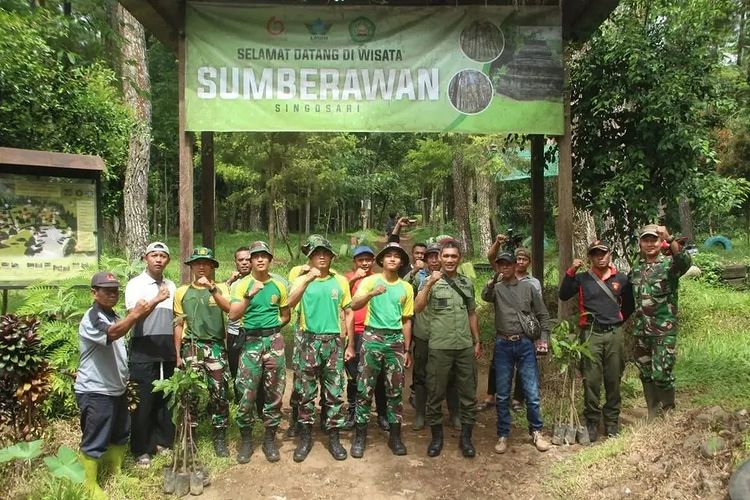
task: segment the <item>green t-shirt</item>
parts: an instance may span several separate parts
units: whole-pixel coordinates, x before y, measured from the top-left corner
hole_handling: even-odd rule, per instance
[[[208,289],[185,284],[176,290],[174,302],[174,316],[183,320],[183,339],[189,339],[209,341],[224,341],[225,335],[225,329],[223,312],[211,294]],[[228,296],[228,290],[225,284],[217,282],[216,287],[223,296]]]
[[[288,306],[288,293],[285,284],[278,278],[271,276],[263,282],[264,286],[250,301],[248,306],[244,313],[241,321],[244,328],[254,330],[275,328],[281,326],[280,309]],[[246,295],[253,287],[256,280],[252,275],[248,275],[233,285],[230,300],[232,304],[243,302]]]
[[[429,349],[464,349],[473,345],[473,341],[469,323],[469,312],[475,311],[475,293],[473,284],[470,279],[462,275],[457,275],[453,280],[456,285],[470,300],[465,301],[458,292],[451,287],[444,279],[439,280],[430,290],[427,306],[424,311],[424,316],[429,332]]]
[[[299,305],[299,322],[300,330],[321,334],[341,334],[341,327],[339,311],[350,307],[351,297],[348,283],[344,277],[338,274],[330,274],[325,278],[318,278],[307,285]],[[303,284],[306,278],[301,276],[293,282],[292,290]]]
[[[366,295],[380,285],[384,285],[386,289],[385,293],[374,297],[366,304],[367,312],[364,323],[369,328],[379,329],[402,330],[402,317],[412,317],[414,313],[414,291],[412,285],[401,279],[394,282],[389,282],[380,274],[374,274],[363,279],[354,296],[358,297]]]

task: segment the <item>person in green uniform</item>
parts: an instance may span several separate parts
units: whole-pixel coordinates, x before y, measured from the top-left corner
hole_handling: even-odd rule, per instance
[[[285,346],[281,329],[290,319],[287,289],[284,283],[270,275],[269,269],[273,256],[268,244],[262,241],[256,241],[249,246],[252,269],[251,274],[241,279],[232,289],[229,316],[230,320],[241,320],[238,337],[241,351],[235,388],[240,395],[237,422],[242,436],[237,458],[238,463],[247,463],[252,453],[252,427],[255,401],[262,383],[265,398],[263,417],[265,431],[262,449],[269,462],[277,462],[280,457],[275,442],[275,435],[281,420],[281,408],[286,379]]]
[[[678,328],[678,319],[677,315],[679,279],[690,268],[691,258],[678,239],[670,235],[666,227],[650,224],[641,229],[639,236],[640,258],[630,273],[635,305],[633,334],[636,339],[634,358],[640,374],[650,419],[675,407],[675,391],[673,369],[676,358],[676,344]]]
[[[346,380],[344,364],[344,352],[341,335],[342,331],[341,310],[344,315],[344,325],[349,342],[354,342],[353,323],[349,285],[345,278],[339,274],[331,273],[330,266],[335,254],[329,241],[319,236],[313,236],[307,242],[309,271],[296,279],[292,285],[288,305],[293,308],[298,306],[300,338],[297,380],[300,399],[299,410],[299,421],[302,425],[299,442],[293,456],[295,462],[303,462],[312,448],[311,432],[315,417],[315,399],[318,393],[318,379],[322,380],[325,405],[325,427],[329,435],[328,450],[337,461],[347,459],[347,454],[339,439],[339,433],[345,422],[343,410]]]
[[[230,310],[229,293],[225,283],[216,283],[210,278],[219,264],[209,247],[197,247],[190,258],[184,262],[190,266],[194,281],[177,289],[174,301],[175,324],[174,329],[174,342],[176,354],[176,366],[181,367],[184,361],[199,363],[206,374],[209,394],[209,409],[213,430],[213,446],[217,456],[225,457],[229,455],[226,443],[226,429],[228,424],[229,410],[227,391],[229,380],[228,360],[225,345],[225,332],[224,313]],[[193,407],[191,425],[197,427],[197,408]]]
[[[464,457],[474,457],[476,453],[471,440],[476,408],[476,360],[480,355],[479,332],[474,287],[470,279],[457,273],[461,258],[460,246],[452,240],[443,244],[440,251],[441,271],[434,271],[423,284],[415,300],[415,312],[424,312],[430,330],[427,369],[427,380],[428,400],[426,417],[432,432],[432,439],[428,448],[428,456],[437,457],[443,448],[442,402],[446,397],[447,388],[452,375],[457,387],[460,400],[461,435],[459,445]]]
[[[398,276],[399,268],[410,259],[408,255],[396,242],[390,242],[376,255],[376,262],[383,270],[382,274],[376,274],[363,279],[352,301],[352,308],[356,310],[367,307],[363,337],[360,354],[355,436],[351,448],[351,457],[362,458],[366,444],[366,430],[370,415],[372,399],[379,373],[384,369],[389,427],[389,447],[395,455],[407,455],[407,450],[401,440],[401,428],[403,407],[402,394],[404,379],[404,369],[411,366],[410,348],[412,335],[411,324],[414,308],[414,294],[412,286]],[[347,351],[352,358],[354,345],[350,343]]]

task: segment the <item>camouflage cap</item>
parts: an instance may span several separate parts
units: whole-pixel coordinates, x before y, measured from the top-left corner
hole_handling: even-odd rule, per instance
[[[610,245],[605,242],[601,240],[594,240],[588,247],[587,254],[591,254],[593,251],[598,250],[604,251],[606,253],[610,253],[611,249]]]
[[[193,253],[184,263],[188,265],[193,262],[200,260],[207,260],[212,262],[215,268],[219,268],[219,263],[214,257],[213,251],[207,247],[197,247],[193,249]]]
[[[335,257],[336,255],[333,249],[332,244],[327,239],[320,235],[314,234],[309,236],[304,246],[307,247],[307,251],[306,256],[310,257],[315,250],[319,248],[323,248],[331,252]]]
[[[260,240],[252,242],[249,246],[249,251],[251,256],[256,253],[260,253],[263,252],[269,254],[273,259],[273,254],[269,246],[266,242]]]
[[[650,224],[641,228],[639,232],[639,239],[644,237],[645,236],[652,235],[657,237],[660,235],[659,234],[658,230],[659,226],[655,224]]]
[[[428,254],[435,253],[440,254],[442,248],[440,244],[434,243],[430,243],[426,248],[424,254],[425,258]]]
[[[514,253],[515,257],[526,257],[527,259],[531,259],[531,254],[528,249],[527,249],[523,247],[519,247],[515,249]]]

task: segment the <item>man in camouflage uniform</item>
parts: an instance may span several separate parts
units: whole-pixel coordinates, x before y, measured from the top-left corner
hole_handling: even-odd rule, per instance
[[[428,456],[435,457],[439,455],[443,446],[442,403],[446,396],[451,377],[455,380],[460,400],[461,437],[458,443],[464,457],[474,457],[476,452],[471,440],[473,427],[475,423],[476,389],[476,360],[480,355],[479,333],[474,286],[470,279],[457,273],[462,256],[457,242],[446,242],[440,250],[441,271],[435,270],[422,285],[415,301],[415,311],[424,311],[424,318],[429,326],[429,335],[427,373],[427,422],[431,427],[432,439],[428,449]]]
[[[262,449],[269,462],[277,462],[280,457],[275,442],[275,435],[281,420],[281,410],[286,378],[284,339],[279,329],[290,320],[286,284],[268,274],[273,255],[264,241],[256,241],[249,246],[252,268],[251,274],[241,279],[232,289],[229,320],[241,320],[237,342],[241,350],[235,390],[240,394],[237,422],[242,436],[237,459],[239,463],[247,463],[252,453],[252,415],[255,402],[261,383],[266,397],[263,412],[265,431]]]
[[[319,236],[311,236],[307,241],[309,271],[296,279],[292,285],[289,300],[290,308],[299,305],[299,327],[301,338],[299,348],[299,364],[297,372],[297,391],[300,396],[299,411],[299,421],[302,425],[299,442],[293,456],[295,462],[303,462],[312,448],[311,432],[315,417],[315,399],[318,394],[318,379],[322,380],[326,411],[325,424],[329,437],[328,450],[336,460],[344,460],[348,455],[339,440],[339,431],[346,424],[342,408],[345,397],[345,386],[344,351],[342,346],[340,313],[344,311],[344,323],[349,343],[353,342],[353,315],[350,308],[351,297],[346,279],[330,271],[331,260],[336,256],[329,241]]]
[[[636,341],[634,356],[639,370],[650,418],[657,416],[659,412],[673,409],[675,405],[675,397],[673,367],[676,359],[677,317],[679,279],[691,266],[691,256],[685,252],[680,242],[670,235],[665,227],[651,224],[641,229],[639,236],[640,259],[630,272],[635,304],[634,321],[634,334]]]
[[[350,452],[354,458],[362,458],[366,444],[366,430],[370,415],[372,397],[379,374],[383,369],[386,373],[385,381],[389,427],[389,446],[394,455],[406,455],[407,450],[401,440],[402,404],[402,394],[404,379],[404,369],[411,366],[410,346],[411,342],[411,322],[414,306],[414,294],[412,286],[400,278],[398,272],[403,263],[409,260],[408,254],[394,241],[386,245],[376,257],[376,263],[383,269],[383,273],[370,276],[363,279],[352,301],[352,308],[356,310],[367,307],[360,359],[356,413],[356,432]],[[353,343],[347,349],[347,355],[353,357]]]
[[[229,414],[229,406],[227,394],[229,379],[228,361],[225,346],[225,329],[223,313],[229,311],[228,289],[224,283],[214,283],[211,276],[219,264],[210,248],[196,247],[191,257],[184,263],[190,266],[194,281],[177,289],[174,301],[174,312],[176,319],[174,329],[174,342],[176,353],[176,366],[182,366],[183,361],[198,363],[206,375],[209,394],[209,407],[213,430],[213,444],[216,456],[227,457],[226,432]],[[192,407],[191,426],[197,426],[197,409]]]

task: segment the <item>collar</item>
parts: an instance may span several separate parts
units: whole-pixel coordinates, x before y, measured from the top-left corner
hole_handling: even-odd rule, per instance
[[[605,272],[601,273],[594,267],[591,268],[591,271],[599,277],[603,281],[617,274],[617,270],[614,265],[610,264],[608,268]]]
[[[92,308],[96,313],[100,313],[104,314],[107,318],[114,319],[118,318],[119,317],[117,313],[113,310],[107,310],[103,308],[102,308],[100,304],[94,301],[92,307]]]
[[[145,269],[141,275],[142,277],[143,275],[143,280],[149,284],[156,284],[163,283],[166,279],[163,275],[161,281],[159,281],[154,278],[153,278]]]
[[[505,280],[499,282],[507,286],[516,286],[519,282],[519,281],[514,275],[513,279],[510,280],[506,282]]]

